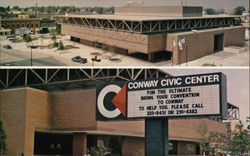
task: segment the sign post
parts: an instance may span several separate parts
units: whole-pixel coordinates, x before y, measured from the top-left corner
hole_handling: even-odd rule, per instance
[[[219,73],[209,73],[207,74],[203,74],[191,75],[153,79],[149,79],[138,81],[131,81],[129,82],[104,85],[97,87],[97,102],[96,119],[101,121],[114,120],[122,120],[145,119],[145,155],[150,156],[155,155],[160,156],[164,156],[168,155],[168,120],[175,118],[205,118],[212,116],[223,117],[227,115],[226,75]]]
[[[145,156],[154,156],[152,155],[161,156],[167,156],[168,154],[168,119],[145,119]]]

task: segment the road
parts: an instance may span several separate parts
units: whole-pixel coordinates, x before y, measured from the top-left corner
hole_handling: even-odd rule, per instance
[[[21,51],[13,49],[6,49],[2,47],[1,46],[0,55],[0,66],[31,66],[31,51]],[[71,60],[63,57],[57,57],[47,54],[45,55],[36,51],[39,51],[39,49],[33,49],[32,52],[32,65],[35,66],[68,66],[69,64],[73,65],[77,65],[68,61]]]

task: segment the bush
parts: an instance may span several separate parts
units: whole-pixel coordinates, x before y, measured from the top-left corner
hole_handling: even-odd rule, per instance
[[[64,46],[61,40],[58,44],[58,50],[63,50],[64,48]]]
[[[110,154],[110,149],[106,148],[108,147],[99,146],[97,147],[90,147],[87,151],[87,153],[91,155],[92,156],[104,156],[108,154],[109,152]]]
[[[55,41],[53,43],[53,47],[58,47],[59,43]]]
[[[53,35],[51,38],[52,41],[56,41],[57,37],[56,39],[56,35]]]
[[[23,39],[24,39],[25,42],[31,42],[32,40],[31,36],[29,35],[25,35]]]
[[[6,140],[7,138],[5,130],[4,130],[2,121],[0,119],[0,145],[1,149],[0,147],[0,153],[1,155],[5,153],[4,152],[8,151],[7,150],[7,145]]]
[[[239,6],[235,8],[234,11],[234,15],[242,15],[242,14],[245,10],[246,9],[242,6]]]
[[[213,15],[218,13],[213,9],[211,8],[206,8],[205,11],[207,15]]]

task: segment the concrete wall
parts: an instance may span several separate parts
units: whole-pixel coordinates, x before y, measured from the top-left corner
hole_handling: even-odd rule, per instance
[[[244,27],[240,26],[236,27],[231,27],[221,28],[206,30],[201,30],[196,32],[176,33],[171,33],[167,35],[167,42],[168,44],[172,44],[174,39],[177,46],[173,47],[167,44],[166,50],[169,51],[173,51],[173,63],[175,64],[179,64],[183,63],[187,61],[191,61],[202,57],[210,54],[214,53],[214,36],[218,34],[223,34],[224,36],[223,43],[223,47],[228,46],[243,46],[245,41],[244,37],[245,33]],[[186,43],[182,45],[182,51],[179,47],[178,44],[179,40],[184,39],[182,38],[186,38]]]
[[[49,93],[44,91],[33,89],[27,89],[26,106],[26,122],[25,141],[25,147],[24,154],[28,156],[33,155],[34,145],[34,132],[37,131],[49,131],[51,128],[51,101],[52,103],[51,98]]]
[[[184,119],[170,120],[169,123],[169,131],[170,139],[172,140],[176,140],[189,141],[198,142],[200,138],[200,134],[196,131],[200,125],[201,124],[203,123],[207,125],[208,127],[208,131],[215,131],[221,133],[225,133],[226,131],[226,125],[222,123],[216,121],[210,120],[203,118],[205,119]],[[213,128],[216,127],[216,129]]]
[[[203,14],[203,8],[201,7],[197,7],[183,6],[183,17],[201,17]]]
[[[182,6],[141,6],[143,7],[137,6],[132,6],[130,7],[119,7],[115,8],[115,14],[118,15],[130,15],[149,16],[156,16],[181,17],[193,17],[202,16],[202,7],[198,7]]]
[[[144,154],[145,147],[144,144],[144,138],[132,137],[122,137],[122,155],[125,156],[143,156]]]
[[[168,35],[164,34],[152,34],[154,35],[149,35],[148,38],[148,52],[151,53],[157,52],[165,50],[166,44],[166,36]]]
[[[50,105],[51,101],[50,100],[49,93],[42,91],[31,89],[14,89],[12,90],[2,91],[2,94],[0,95],[1,107],[1,118],[3,121],[5,129],[7,133],[7,137],[8,151],[5,155],[20,155],[23,153],[28,156],[33,155],[34,143],[34,131],[39,129],[40,130],[48,130],[50,127]]]
[[[25,141],[26,121],[26,102],[27,90],[26,89],[12,90],[0,91],[1,92],[0,96],[0,100],[1,108],[0,106],[1,114],[1,119],[3,123],[4,128],[6,132],[7,137],[8,151],[5,155],[11,156],[18,155],[20,156],[24,151],[25,147]]]
[[[53,113],[52,120],[52,127],[54,130],[73,131],[95,130],[96,130],[96,126],[97,124],[95,118],[95,94],[96,94],[94,89],[89,90],[73,91],[63,92],[53,93],[53,97],[52,112]]]

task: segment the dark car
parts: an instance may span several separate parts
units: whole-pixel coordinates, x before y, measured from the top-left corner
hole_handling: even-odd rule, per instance
[[[6,49],[11,49],[13,48],[9,45],[4,45],[3,47]]]
[[[72,58],[73,63],[74,62],[83,63],[87,63],[87,59],[85,58],[83,58],[79,56],[76,56]]]

